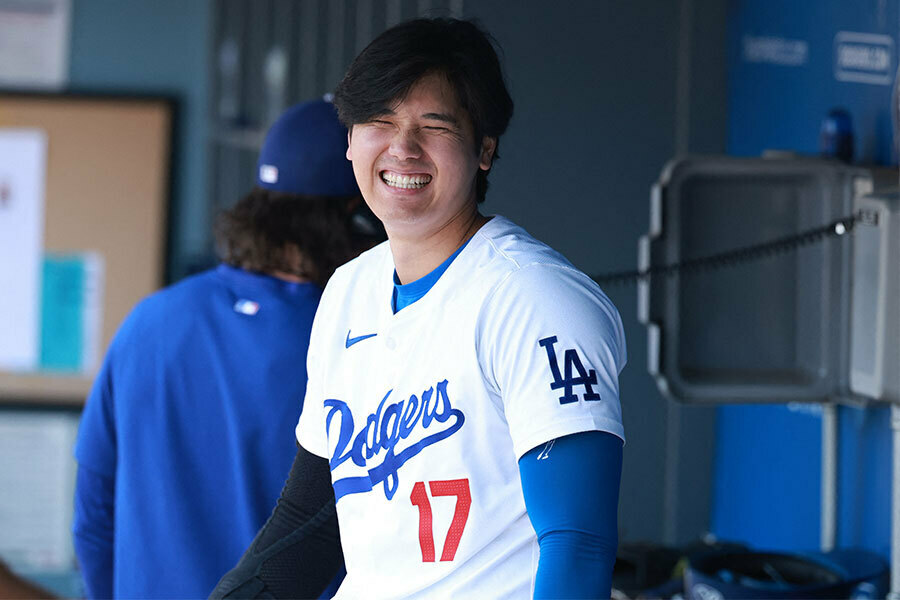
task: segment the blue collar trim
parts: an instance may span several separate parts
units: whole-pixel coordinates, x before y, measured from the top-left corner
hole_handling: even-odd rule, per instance
[[[454,260],[466,246],[470,240],[467,240],[452,254],[443,262],[431,272],[419,279],[407,284],[401,284],[395,270],[393,275],[394,285],[392,304],[393,310],[395,314],[404,308],[414,303],[426,295],[426,294],[436,283]]]

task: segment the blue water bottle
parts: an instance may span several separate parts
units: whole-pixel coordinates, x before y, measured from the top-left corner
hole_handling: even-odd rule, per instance
[[[820,151],[823,156],[833,158],[849,163],[853,162],[854,146],[851,114],[844,108],[835,108],[830,110],[822,123],[820,135]]]

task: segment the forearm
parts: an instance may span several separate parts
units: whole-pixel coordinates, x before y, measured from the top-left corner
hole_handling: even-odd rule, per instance
[[[519,462],[526,508],[538,536],[540,547],[540,557],[535,585],[535,598],[610,598],[611,580],[617,545],[617,508],[622,456],[622,441],[611,434],[593,431],[566,436],[526,453]]]
[[[614,536],[610,539],[587,532],[567,530],[547,532],[540,540],[540,559],[536,577],[534,599],[581,598],[609,598],[611,590],[611,578],[616,554],[617,542]]]
[[[331,484],[328,461],[307,452],[301,447],[298,452],[287,481],[273,513],[236,566],[222,577],[209,598],[250,598],[267,597],[290,598],[316,598],[324,591],[343,565],[333,490]]]

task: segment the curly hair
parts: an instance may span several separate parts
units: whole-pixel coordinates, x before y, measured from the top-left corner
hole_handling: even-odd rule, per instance
[[[214,230],[219,256],[225,263],[251,271],[270,273],[279,271],[308,279],[323,287],[336,268],[354,257],[366,247],[371,246],[374,239],[364,239],[353,231],[350,208],[356,201],[363,202],[358,196],[340,197],[306,196],[283,193],[256,187],[232,208],[223,212],[217,217]]]

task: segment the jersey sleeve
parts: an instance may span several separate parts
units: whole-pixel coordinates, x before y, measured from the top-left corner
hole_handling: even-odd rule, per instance
[[[574,268],[550,264],[532,264],[513,271],[498,285],[484,303],[479,318],[476,343],[483,375],[487,383],[500,398],[517,458],[538,445],[561,436],[587,431],[606,431],[624,440],[618,384],[618,376],[626,362],[624,330],[617,310],[595,282]]]

